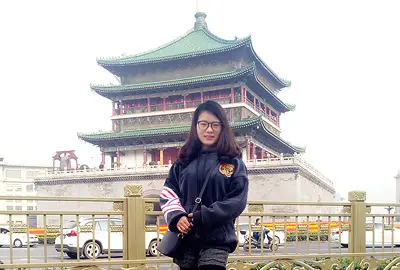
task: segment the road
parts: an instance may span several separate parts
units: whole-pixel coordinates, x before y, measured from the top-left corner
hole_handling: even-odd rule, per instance
[[[291,254],[295,254],[297,250],[298,254],[317,253],[329,253],[329,246],[327,242],[321,242],[319,248],[317,243],[310,243],[308,247],[306,242],[299,242],[296,250],[296,243],[288,243],[286,246],[280,245],[276,255]],[[30,263],[44,263],[44,245],[39,245],[30,249]],[[27,248],[13,248],[13,263],[28,263],[28,252]],[[47,245],[47,257],[49,263],[60,262],[61,260],[60,254],[55,250],[54,245]],[[0,260],[6,263],[10,263],[10,251],[9,247],[0,247]],[[348,249],[344,248],[339,249],[338,245],[333,243],[330,249],[330,253],[346,253]],[[65,255],[62,259],[66,262],[72,262],[76,261]],[[122,254],[112,254],[112,259],[122,259]],[[171,269],[171,264],[165,264],[160,266],[160,269]],[[261,249],[252,250],[252,255],[261,255]],[[244,252],[241,247],[239,250],[239,255],[248,255],[248,252]],[[271,255],[271,251],[264,250],[263,255]],[[101,260],[106,260],[109,258],[105,255],[98,258]],[[375,252],[381,252],[383,248],[375,248]],[[89,264],[91,260],[85,259],[82,256],[81,261],[87,261]],[[391,247],[389,247],[384,250],[388,252],[392,251]],[[372,252],[372,248],[367,248],[367,252]],[[394,251],[400,252],[400,248],[395,248]],[[155,258],[148,257],[149,261]],[[237,256],[237,253],[232,254]],[[156,266],[156,264],[150,264]]]

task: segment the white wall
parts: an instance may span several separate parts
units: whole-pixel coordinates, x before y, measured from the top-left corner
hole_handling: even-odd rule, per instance
[[[121,165],[121,167],[134,167],[136,163],[136,155],[135,151],[126,151],[124,156],[121,155],[120,159]]]
[[[142,166],[144,161],[144,159],[143,150],[133,150],[129,151],[125,151],[125,156],[122,156],[121,154],[120,160],[122,165],[120,166],[123,167],[129,167]],[[151,156],[152,155],[148,154],[148,160],[146,161],[150,162],[151,160]]]

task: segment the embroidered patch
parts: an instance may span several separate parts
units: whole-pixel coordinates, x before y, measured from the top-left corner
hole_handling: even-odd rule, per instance
[[[223,175],[228,176],[226,177],[231,177],[233,173],[235,168],[234,165],[225,163],[224,163],[219,166],[219,172]]]

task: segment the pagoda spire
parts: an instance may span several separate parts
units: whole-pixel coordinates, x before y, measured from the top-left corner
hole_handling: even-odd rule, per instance
[[[199,30],[203,28],[204,28],[208,29],[207,24],[205,20],[206,16],[207,17],[205,13],[203,12],[197,12],[195,15],[196,21],[194,27],[195,30]]]
[[[194,27],[195,30],[199,30],[203,28],[208,28],[205,19],[207,17],[205,13],[203,12],[200,4],[201,0],[196,0],[196,12],[195,16],[196,20]]]

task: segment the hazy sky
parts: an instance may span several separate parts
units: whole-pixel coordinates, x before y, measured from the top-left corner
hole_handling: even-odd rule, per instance
[[[395,197],[395,176],[400,166],[399,90],[400,37],[400,0],[385,1],[259,0],[234,1],[230,0],[201,0],[202,11],[206,12],[209,29],[218,36],[229,39],[251,35],[255,50],[278,75],[292,81],[292,86],[280,92],[280,99],[297,105],[296,111],[287,113],[282,118],[283,138],[297,145],[306,147],[306,157],[312,164],[335,182],[335,186],[346,199],[348,190],[365,190],[369,201],[392,201]],[[77,139],[77,132],[92,132],[111,129],[111,105],[109,101],[91,92],[89,83],[116,83],[115,78],[96,63],[96,57],[112,56],[137,53],[151,49],[182,35],[193,26],[196,9],[195,0],[75,1],[13,1],[0,1],[0,92],[0,154],[9,163],[52,164],[52,156],[56,150],[75,149],[81,163],[91,164],[92,156],[96,166],[100,161],[99,149]]]

